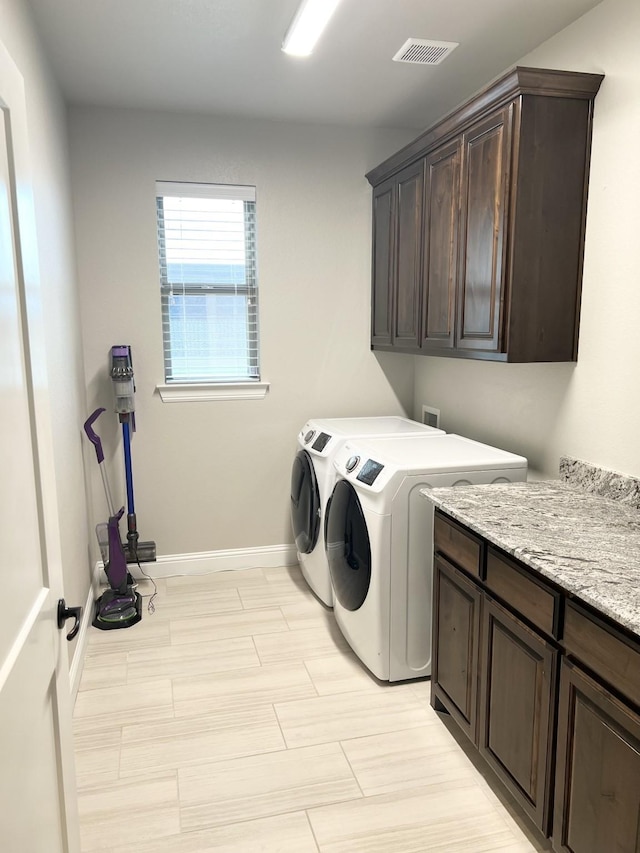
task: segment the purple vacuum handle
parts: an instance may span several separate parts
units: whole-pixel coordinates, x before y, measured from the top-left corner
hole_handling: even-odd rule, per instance
[[[92,425],[105,410],[105,408],[97,408],[85,422],[83,427],[86,434],[91,443],[94,445],[98,464],[101,464],[104,460],[104,455],[100,438],[92,428]]]

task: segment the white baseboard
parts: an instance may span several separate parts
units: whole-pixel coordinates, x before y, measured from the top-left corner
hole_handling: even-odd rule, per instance
[[[297,552],[294,544],[272,546],[170,555],[159,556],[155,562],[142,563],[142,568],[148,576],[159,578],[181,575],[199,575],[222,571],[237,570],[252,568],[270,568],[297,564]],[[129,564],[128,569],[134,579],[142,579],[144,576],[136,564]],[[102,562],[97,562],[95,572],[101,583],[106,583]]]
[[[77,641],[75,645],[74,652],[69,671],[70,687],[72,706],[75,702],[81,678],[88,637],[88,629],[93,619],[94,609],[94,603],[97,596],[97,591],[99,584],[99,578],[98,573],[94,571],[94,576],[89,588],[87,598],[82,614],[80,628]]]

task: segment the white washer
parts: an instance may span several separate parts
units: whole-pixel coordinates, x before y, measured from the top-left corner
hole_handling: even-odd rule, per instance
[[[336,478],[333,462],[334,455],[344,441],[354,437],[376,436],[445,435],[442,431],[403,417],[394,416],[315,419],[308,420],[298,434],[298,451],[294,460],[291,477],[291,517],[293,532],[302,573],[313,592],[328,606],[333,606],[333,595],[324,545],[324,525],[325,509]]]
[[[527,475],[527,459],[456,435],[446,435],[429,438],[415,437],[349,440],[340,447],[333,461],[337,479],[327,511],[326,547],[335,599],[334,612],[337,623],[354,651],[371,672],[381,680],[395,681],[431,675],[431,632],[434,506],[419,492],[425,488],[524,481]]]

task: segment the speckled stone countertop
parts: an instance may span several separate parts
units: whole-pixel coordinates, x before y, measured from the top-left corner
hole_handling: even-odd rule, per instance
[[[554,480],[550,481],[427,489],[421,492],[438,507],[492,543],[625,627],[640,638],[640,510],[624,502],[588,492],[573,484]]]

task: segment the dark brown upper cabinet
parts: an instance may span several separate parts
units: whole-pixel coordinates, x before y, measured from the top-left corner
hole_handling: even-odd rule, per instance
[[[455,303],[458,257],[459,207],[461,152],[461,139],[440,147],[426,157],[426,180],[422,288],[424,296],[422,322],[421,345],[449,348],[454,347],[455,313]]]
[[[420,318],[422,230],[423,226],[422,209],[424,194],[424,164],[421,159],[374,189],[374,223],[373,238],[374,266],[372,296],[372,342],[374,346],[419,350]]]
[[[366,175],[373,187],[373,251],[372,348],[405,352],[518,362],[576,361],[593,103],[603,77],[598,75],[518,67],[471,99]]]
[[[395,220],[396,212],[397,194],[394,181],[388,181],[374,188],[373,195],[373,252],[372,275],[372,330],[371,334],[373,347],[388,347],[392,345],[392,335],[394,260],[396,235]]]

